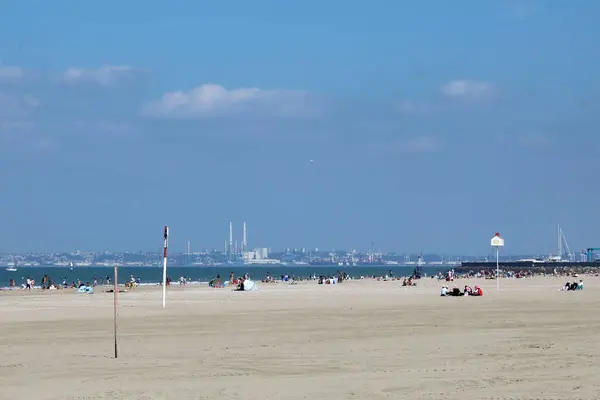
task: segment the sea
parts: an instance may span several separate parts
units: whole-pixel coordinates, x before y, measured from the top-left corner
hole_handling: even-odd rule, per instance
[[[318,266],[302,265],[298,266],[280,265],[222,265],[220,266],[175,266],[167,268],[167,274],[176,284],[180,277],[185,277],[189,283],[207,283],[219,275],[224,279],[228,279],[232,271],[236,277],[248,274],[251,279],[259,281],[268,274],[277,280],[282,274],[297,279],[307,279],[313,276],[333,276],[339,271],[345,273],[354,278],[390,275],[390,271],[393,276],[411,276],[416,266],[378,265],[343,267],[335,265],[329,266]],[[114,282],[114,267],[98,267],[94,266],[84,267],[44,266],[24,267],[17,266],[17,271],[6,271],[5,266],[0,271],[0,287],[8,288],[10,279],[15,279],[16,286],[20,286],[28,277],[35,280],[36,287],[40,282],[45,274],[50,277],[58,284],[62,284],[64,280],[69,284],[79,281],[92,283],[95,277],[99,283],[108,277]],[[119,266],[118,271],[119,283],[124,284],[132,276],[145,285],[158,285],[162,280],[162,267],[155,266],[139,267]],[[421,271],[428,276],[447,271],[453,267],[446,266],[422,266]]]

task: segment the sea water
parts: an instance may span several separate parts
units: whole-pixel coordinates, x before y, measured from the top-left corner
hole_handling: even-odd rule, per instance
[[[408,276],[413,273],[415,266],[381,265],[359,266],[352,267],[344,266],[311,266],[261,265],[245,266],[223,265],[219,266],[178,266],[168,267],[167,274],[176,284],[180,277],[184,277],[190,282],[207,283],[218,275],[224,280],[228,280],[231,272],[237,277],[248,274],[251,279],[259,281],[268,274],[274,279],[278,279],[283,275],[287,275],[291,278],[304,279],[313,276],[333,276],[339,271],[344,272],[353,278],[389,275],[390,270],[394,276]],[[57,284],[61,284],[65,279],[68,284],[79,281],[93,283],[95,276],[99,283],[108,277],[113,281],[114,267],[75,267],[49,266],[36,266],[34,267],[18,267],[16,272],[6,271],[4,267],[0,271],[0,287],[8,287],[10,279],[14,279],[16,286],[20,287],[27,277],[35,280],[36,286],[40,284],[43,276],[47,275]],[[124,284],[132,276],[143,284],[156,285],[162,281],[162,267],[137,267],[121,266],[118,270],[119,283]],[[429,276],[452,269],[451,267],[435,266],[424,266],[421,271]]]

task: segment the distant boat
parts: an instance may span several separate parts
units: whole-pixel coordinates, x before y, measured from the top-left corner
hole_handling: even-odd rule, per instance
[[[9,267],[5,269],[7,270],[5,271],[11,272],[15,272],[18,270],[14,267]]]

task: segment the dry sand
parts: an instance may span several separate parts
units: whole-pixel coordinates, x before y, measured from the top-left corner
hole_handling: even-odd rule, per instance
[[[405,288],[398,282],[355,281],[337,285],[298,284],[259,284],[260,291],[244,292],[190,286],[169,288],[167,309],[162,310],[160,288],[148,288],[120,294],[119,359],[113,359],[112,294],[76,295],[70,289],[53,292],[0,292],[0,399],[53,399],[366,399],[400,398],[411,399],[591,399],[600,397],[600,313],[600,278],[584,277],[584,292],[557,292],[566,279],[546,278],[503,280],[497,293],[494,281],[477,281],[485,289],[484,298],[441,298],[438,281],[422,280],[419,287]]]

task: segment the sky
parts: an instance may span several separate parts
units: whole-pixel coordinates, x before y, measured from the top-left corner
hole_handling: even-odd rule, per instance
[[[562,227],[573,252],[600,245],[599,181],[600,101],[599,2],[593,0],[385,1],[331,0],[292,2],[270,0],[190,1],[64,1],[5,0],[0,19],[0,252],[51,251],[159,251],[162,245],[162,226],[170,226],[172,251],[184,251],[190,239],[192,250],[222,248],[232,220],[235,239],[240,241],[242,222],[247,222],[249,247],[369,250],[372,242],[381,251],[489,254],[490,238],[499,231],[507,242],[503,252],[515,254],[556,253],[556,224]]]

